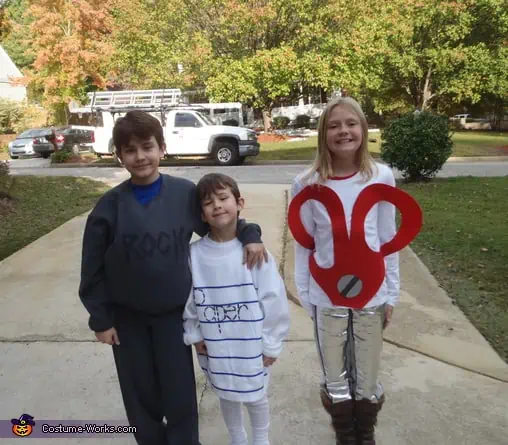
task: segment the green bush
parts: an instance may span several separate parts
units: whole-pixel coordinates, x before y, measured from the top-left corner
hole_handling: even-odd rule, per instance
[[[17,102],[5,99],[0,99],[0,134],[10,134],[15,133],[15,126],[18,121],[23,118],[23,109],[21,105]]]
[[[7,208],[7,204],[5,200],[11,199],[11,196],[9,195],[9,191],[12,185],[12,177],[10,177],[10,170],[9,161],[0,161],[0,215],[4,215]]]
[[[0,134],[16,134],[31,128],[42,126],[45,124],[45,114],[44,110],[33,105],[29,105],[6,99],[0,99]]]
[[[73,153],[68,150],[61,150],[54,152],[51,156],[51,163],[55,164],[67,162],[72,155],[72,154]]]
[[[10,168],[9,163],[8,161],[1,161],[0,159],[0,177],[7,176],[8,176],[10,172]]]
[[[310,116],[306,115],[298,115],[295,120],[295,128],[309,128],[310,124]]]
[[[275,129],[285,129],[288,127],[290,120],[291,119],[285,116],[278,116],[273,118],[272,122]]]
[[[389,165],[398,169],[404,178],[410,181],[418,181],[432,178],[442,167],[452,153],[452,142],[448,124],[448,118],[426,112],[410,113],[392,121],[382,133],[381,158]]]

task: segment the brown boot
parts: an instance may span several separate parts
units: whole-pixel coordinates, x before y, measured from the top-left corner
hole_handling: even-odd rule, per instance
[[[332,426],[336,434],[336,445],[356,445],[356,438],[354,426],[354,402],[351,400],[334,404],[332,402],[325,392],[321,390],[321,399],[323,406],[331,417],[332,422]]]
[[[361,400],[355,402],[356,423],[357,439],[357,445],[376,445],[375,438],[375,427],[377,424],[377,420],[378,414],[381,409],[385,399],[383,394],[377,404],[365,399]]]

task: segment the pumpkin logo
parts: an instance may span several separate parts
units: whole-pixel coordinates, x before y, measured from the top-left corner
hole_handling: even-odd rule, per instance
[[[34,418],[28,414],[23,414],[17,419],[11,419],[12,426],[12,430],[13,434],[19,437],[28,437],[33,431],[33,426],[35,426]]]

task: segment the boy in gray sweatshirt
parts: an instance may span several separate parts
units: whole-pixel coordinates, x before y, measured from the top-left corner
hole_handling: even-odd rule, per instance
[[[191,181],[159,173],[159,163],[164,154],[165,146],[162,127],[156,118],[142,111],[131,111],[117,121],[113,131],[113,140],[118,156],[131,175],[130,179],[107,192],[98,202],[87,219],[83,241],[81,276],[79,291],[80,298],[90,315],[89,326],[99,341],[112,346],[121,390],[129,424],[138,428],[135,437],[139,445],[199,445],[198,419],[192,351],[183,341],[182,315],[191,287],[191,276],[189,266],[189,243],[194,232],[203,237],[209,230],[202,218],[195,185]],[[240,220],[237,229],[238,237],[247,250],[248,267],[267,259],[267,253],[260,239],[261,229],[255,224],[248,224]]]

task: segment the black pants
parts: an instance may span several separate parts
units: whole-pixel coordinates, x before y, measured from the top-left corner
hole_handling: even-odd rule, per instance
[[[115,327],[118,333],[120,346],[112,346],[121,390],[129,424],[137,428],[135,437],[139,445],[199,445],[197,401],[191,348],[183,343],[183,331],[182,312],[178,310],[161,316],[153,316],[118,308],[115,312]],[[162,422],[164,416],[168,422],[165,426]]]

